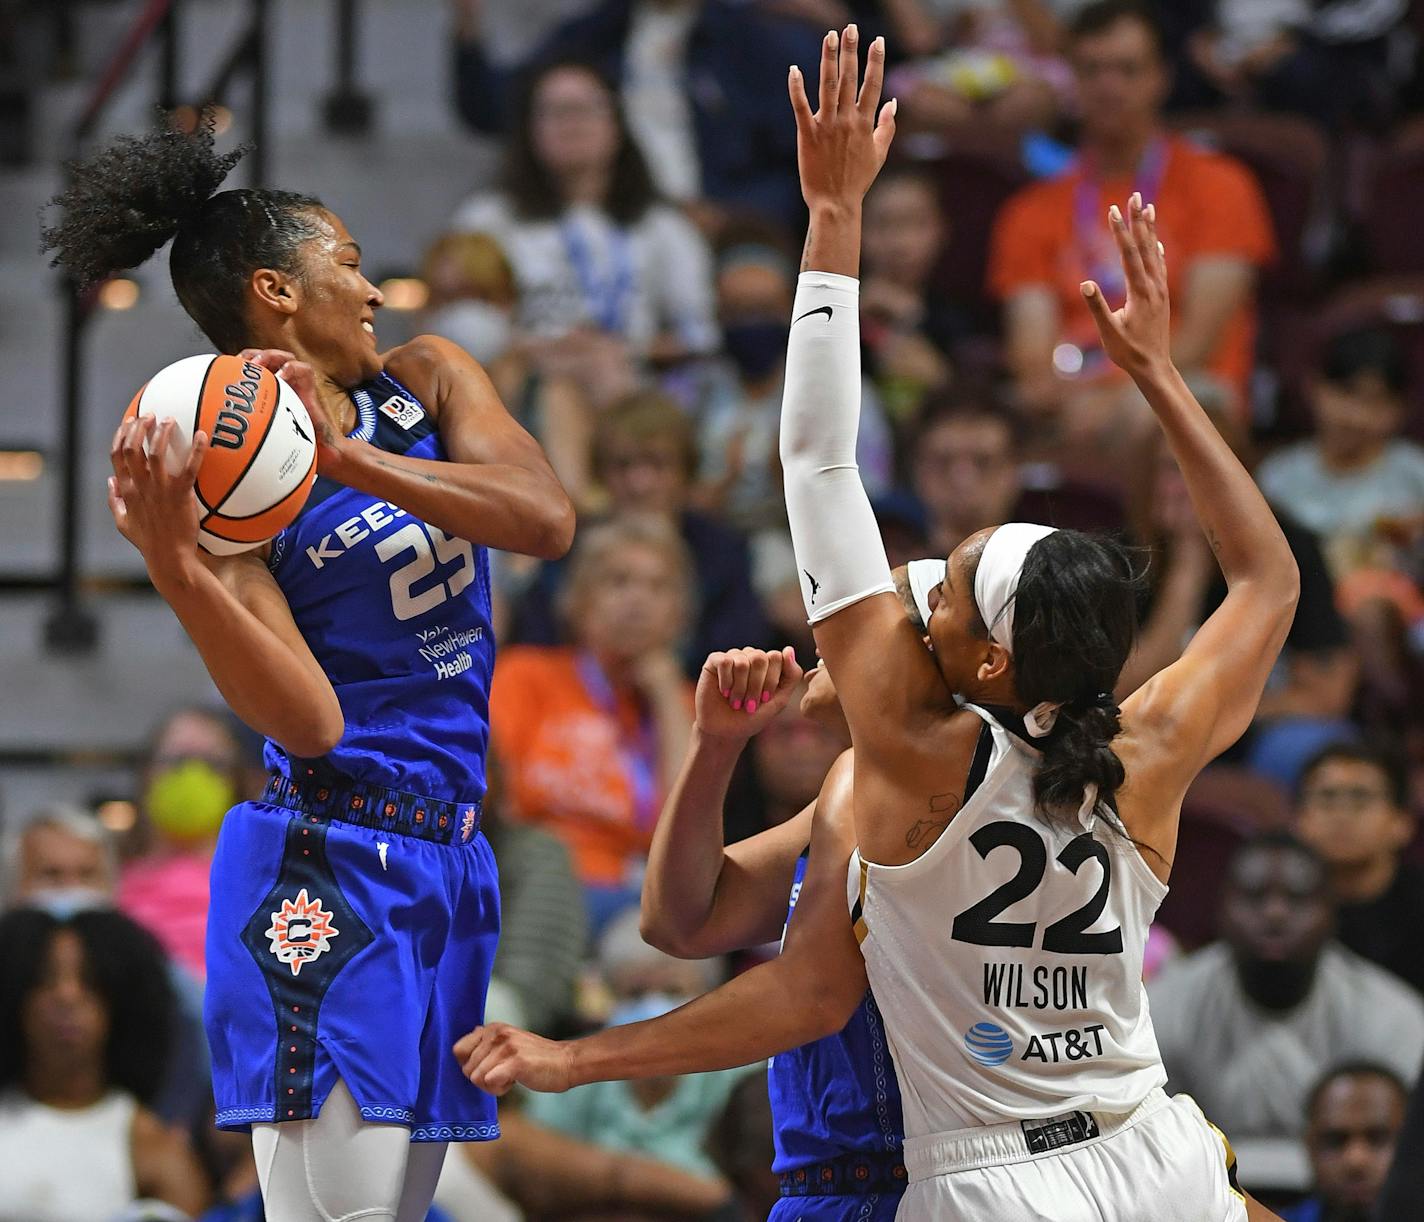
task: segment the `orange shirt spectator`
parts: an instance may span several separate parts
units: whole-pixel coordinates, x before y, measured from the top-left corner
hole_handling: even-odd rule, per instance
[[[565,841],[586,891],[595,928],[638,897],[641,867],[665,795],[680,766],[691,731],[694,690],[682,674],[674,649],[692,601],[690,560],[679,534],[662,518],[621,518],[582,533],[559,603],[574,643],[566,647],[511,647],[499,657],[491,692],[492,741],[513,817],[542,825]]]
[[[1105,280],[1110,302],[1121,303],[1104,271],[1118,255],[1105,217],[1111,203],[1123,207],[1132,191],[1143,185],[1126,174],[1086,185],[1081,166],[1064,176],[1029,186],[1008,201],[995,224],[989,264],[990,290],[1002,300],[1024,288],[1040,284],[1053,290],[1060,312],[1063,341],[1085,352],[1085,374],[1098,347],[1097,332],[1079,287],[1086,278]],[[1259,187],[1248,170],[1232,158],[1204,150],[1179,137],[1162,139],[1164,168],[1155,198],[1158,231],[1168,253],[1169,287],[1175,301],[1183,298],[1193,262],[1205,256],[1234,256],[1258,268],[1274,259],[1275,243],[1269,215]],[[1244,398],[1253,360],[1256,325],[1254,302],[1239,304],[1226,325],[1207,368]]]

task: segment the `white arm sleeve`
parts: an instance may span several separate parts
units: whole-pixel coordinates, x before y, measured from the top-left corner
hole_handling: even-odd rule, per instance
[[[780,442],[788,516],[808,617],[813,624],[862,599],[894,589],[890,568],[876,522],[855,461],[861,390],[858,280],[838,274],[810,270],[799,277],[788,344]]]

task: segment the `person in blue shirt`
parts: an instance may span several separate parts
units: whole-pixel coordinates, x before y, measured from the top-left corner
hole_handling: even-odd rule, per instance
[[[165,464],[173,427],[143,417],[122,423],[112,443],[109,506],[120,532],[139,549],[153,585],[175,611],[232,711],[266,738],[267,787],[261,801],[240,803],[223,820],[213,863],[207,932],[205,1017],[220,1128],[251,1128],[267,1213],[275,1222],[321,1214],[414,1222],[426,1215],[447,1142],[498,1137],[494,1100],[465,1081],[447,1052],[455,1035],[481,1016],[500,921],[496,867],[480,826],[493,655],[486,546],[556,558],[570,544],[574,513],[538,446],[509,416],[480,367],[454,344],[428,336],[381,354],[373,322],[383,296],[361,272],[361,250],[338,216],[313,197],[271,190],[218,190],[241,153],[216,154],[210,121],[192,137],[170,129],[119,141],[75,168],[70,187],[55,200],[63,215],[43,236],[58,265],[83,284],[140,264],[171,239],[170,271],[178,300],[217,350],[276,373],[300,394],[316,431],[318,479],[297,520],[261,548],[227,558],[200,554],[194,481],[208,441],[197,432],[186,465],[175,474]]]
[[[1313,1192],[1307,1199],[1280,1211],[1283,1222],[1364,1222],[1396,1215],[1375,1212],[1404,1122],[1408,1091],[1401,1079],[1386,1066],[1368,1061],[1353,1061],[1335,1066],[1323,1076],[1308,1098],[1306,1144],[1312,1168]]]

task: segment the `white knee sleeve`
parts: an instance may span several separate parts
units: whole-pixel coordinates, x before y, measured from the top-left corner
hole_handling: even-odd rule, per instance
[[[396,1222],[401,1201],[410,1146],[410,1131],[403,1126],[365,1122],[347,1087],[338,1080],[316,1119],[253,1126],[253,1142],[267,1222]]]
[[[811,271],[800,274],[788,344],[780,439],[787,510],[809,620],[814,623],[862,599],[895,589],[883,543],[855,461],[861,390],[858,280],[827,272]]]

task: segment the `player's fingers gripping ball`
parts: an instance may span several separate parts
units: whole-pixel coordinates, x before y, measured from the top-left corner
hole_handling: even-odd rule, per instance
[[[306,502],[316,475],[315,434],[309,414],[295,390],[263,366],[239,356],[200,355],[179,360],[160,371],[136,395],[125,413],[125,419],[141,416],[174,421],[167,462],[170,473],[179,474],[190,457],[194,433],[201,431],[210,439],[193,485],[202,509],[198,541],[210,554],[237,554],[266,543],[293,521]]]

